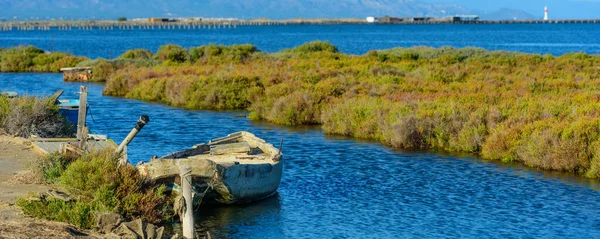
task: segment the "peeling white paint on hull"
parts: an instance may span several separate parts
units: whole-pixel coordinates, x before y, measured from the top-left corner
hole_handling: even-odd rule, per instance
[[[274,194],[279,186],[282,175],[282,155],[277,148],[252,134],[247,132],[238,132],[222,138],[212,140],[206,144],[200,144],[189,149],[173,153],[157,159],[153,159],[149,162],[138,164],[138,169],[151,180],[160,183],[171,185],[175,191],[179,187],[179,167],[192,167],[193,186],[196,193],[194,197],[196,201],[200,200],[204,203],[232,204],[249,202],[259,200]]]

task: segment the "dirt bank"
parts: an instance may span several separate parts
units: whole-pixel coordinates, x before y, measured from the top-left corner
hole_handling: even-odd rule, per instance
[[[19,197],[25,196],[32,192],[45,192],[49,189],[47,186],[39,184],[39,180],[30,169],[30,164],[41,157],[33,150],[30,144],[26,140],[3,135],[0,135],[0,238],[98,238],[77,230],[74,226],[64,223],[53,222],[39,219],[30,218],[22,214],[20,209],[14,204]]]

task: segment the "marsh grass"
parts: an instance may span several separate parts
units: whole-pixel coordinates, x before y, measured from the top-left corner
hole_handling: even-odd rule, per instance
[[[234,50],[224,46],[209,45],[191,49],[187,61],[165,67],[132,67],[116,71],[107,83],[103,94],[155,101],[180,107],[195,109],[249,109],[251,119],[263,120],[286,125],[321,124],[326,133],[378,140],[383,143],[397,148],[442,150],[475,153],[485,158],[507,162],[520,162],[529,166],[550,170],[565,171],[594,178],[600,177],[599,145],[600,95],[600,57],[581,53],[558,56],[492,51],[475,48],[399,48],[375,51],[359,56],[339,53],[336,47],[326,42],[312,42],[294,48],[268,54],[252,50]],[[247,52],[246,57],[232,57],[224,52]],[[254,49],[245,45],[244,49]]]

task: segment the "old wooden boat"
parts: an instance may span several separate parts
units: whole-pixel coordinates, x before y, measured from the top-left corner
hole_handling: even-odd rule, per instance
[[[76,125],[78,124],[78,117],[80,101],[77,99],[60,99],[56,101],[59,108],[59,113],[65,117],[71,124]]]
[[[6,97],[9,98],[14,98],[18,97],[18,92],[11,91],[7,91],[5,92],[0,92],[0,96]]]
[[[155,182],[167,185],[176,192],[180,187],[180,169],[187,167],[192,168],[192,183],[195,203],[205,203],[232,204],[249,202],[265,198],[275,193],[280,183],[282,175],[282,155],[279,149],[248,132],[237,132],[221,138],[214,139],[204,144],[198,144],[189,149],[173,153],[160,158],[154,158],[148,162],[144,162],[137,165],[142,175]]]

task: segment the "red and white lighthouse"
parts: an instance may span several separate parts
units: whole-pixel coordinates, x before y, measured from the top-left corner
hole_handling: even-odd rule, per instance
[[[548,8],[549,7],[545,6],[544,11],[544,20],[549,20],[548,13]]]

